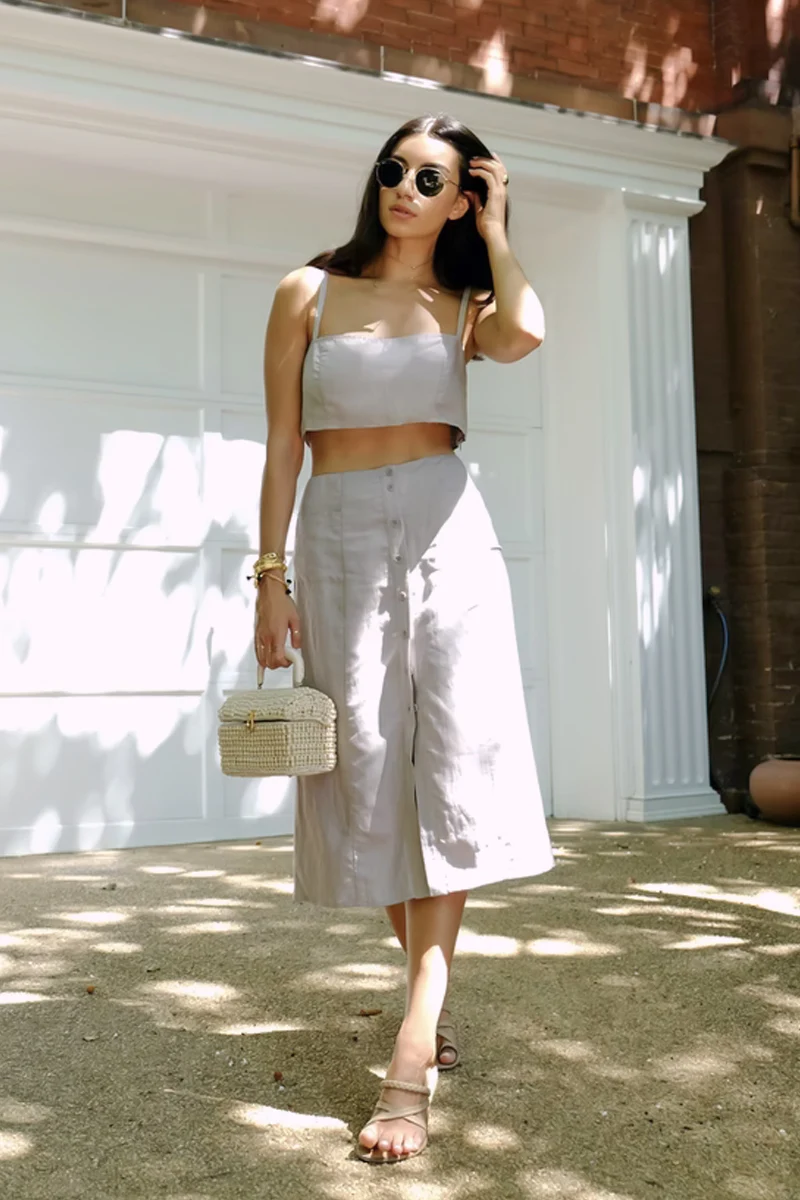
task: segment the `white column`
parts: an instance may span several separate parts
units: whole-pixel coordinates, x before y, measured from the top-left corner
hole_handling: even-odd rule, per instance
[[[541,295],[547,319],[547,336],[540,353],[544,379],[546,604],[553,812],[558,819],[613,820],[620,816],[609,643],[609,613],[613,606],[609,591],[608,532],[608,476],[603,450],[609,410],[627,393],[627,374],[621,389],[612,375],[627,363],[627,350],[612,341],[625,339],[627,327],[619,204],[610,212],[604,191],[586,188],[581,193],[563,191],[554,203],[536,205],[536,248],[530,275]],[[605,250],[608,262],[598,261]]]
[[[614,658],[620,668],[614,706],[618,757],[619,815],[632,820],[655,820],[723,812],[718,796],[709,786],[698,501],[690,310],[688,217],[701,206],[630,196],[625,201],[629,361],[629,434],[606,461],[616,463],[615,477],[608,480],[620,520],[616,521],[616,599],[611,638],[621,640]],[[620,569],[628,573],[628,588],[620,587]]]

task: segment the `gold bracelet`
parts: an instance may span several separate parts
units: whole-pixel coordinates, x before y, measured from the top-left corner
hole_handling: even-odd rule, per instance
[[[253,572],[256,576],[266,570],[275,569],[287,570],[287,565],[284,557],[274,552],[266,552],[259,557],[254,564],[253,568]]]
[[[276,570],[280,570],[284,572],[288,569],[286,562],[281,556],[273,552],[267,552],[259,557],[254,564],[253,569],[253,574],[247,576],[247,580],[252,580],[257,589],[261,579],[269,571]]]

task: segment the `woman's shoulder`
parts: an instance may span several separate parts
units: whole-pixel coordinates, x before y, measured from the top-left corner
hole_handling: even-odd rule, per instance
[[[306,302],[316,295],[326,274],[324,270],[317,267],[305,265],[292,271],[282,278],[276,290],[276,295],[289,302],[294,301]]]
[[[272,319],[292,321],[297,320],[306,321],[319,291],[325,272],[315,267],[303,266],[289,273],[281,279],[275,291],[272,303]]]

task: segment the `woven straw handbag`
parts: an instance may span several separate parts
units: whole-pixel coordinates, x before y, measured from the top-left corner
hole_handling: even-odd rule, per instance
[[[285,653],[293,663],[293,688],[263,688],[264,669],[258,666],[257,690],[232,691],[220,709],[218,734],[222,771],[226,775],[239,777],[294,776],[319,774],[331,771],[336,765],[336,711],[332,700],[322,692],[302,685],[304,671],[302,657],[288,646]]]

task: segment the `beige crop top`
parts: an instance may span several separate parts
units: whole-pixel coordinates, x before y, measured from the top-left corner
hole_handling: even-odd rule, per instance
[[[326,272],[319,291],[312,338],[303,363],[301,434],[319,430],[382,427],[429,421],[453,426],[457,443],[463,440],[467,432],[467,381],[462,339],[470,292],[464,289],[455,334],[435,332],[386,337],[357,332],[318,336],[328,281]]]

